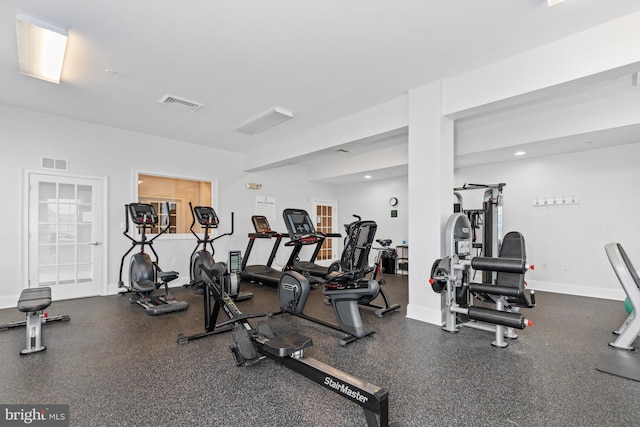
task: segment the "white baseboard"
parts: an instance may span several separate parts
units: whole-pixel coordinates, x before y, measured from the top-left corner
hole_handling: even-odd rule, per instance
[[[440,326],[442,325],[443,313],[441,309],[437,310],[423,306],[418,305],[414,303],[409,303],[407,306],[407,317],[416,320]]]
[[[529,289],[553,293],[566,294],[580,296],[613,300],[623,301],[626,297],[622,289],[600,288],[562,283],[552,282],[535,281],[527,280]],[[410,302],[407,306],[407,317],[413,319],[437,325],[442,325],[442,311],[429,308]],[[20,294],[10,295],[0,296],[0,309],[5,308],[15,308]],[[107,295],[114,295],[118,293],[118,288],[117,284],[109,284]],[[183,286],[178,284],[170,287],[176,287]]]
[[[0,309],[7,308],[16,308],[17,306],[18,300],[20,296],[20,294],[16,294],[14,295],[10,295],[0,296]],[[16,309],[16,312],[18,313],[20,312]]]
[[[607,288],[561,283],[553,282],[535,281],[527,280],[528,288],[539,291],[588,297],[623,301],[627,297],[621,288]]]
[[[8,295],[0,296],[0,309],[9,308],[16,308],[20,294],[16,294],[14,295]],[[117,283],[113,284],[109,284],[107,287],[107,293],[104,295],[117,295],[119,290]],[[179,283],[175,283],[177,284],[168,286],[171,288],[177,288],[183,285]],[[55,300],[60,300],[59,298]]]

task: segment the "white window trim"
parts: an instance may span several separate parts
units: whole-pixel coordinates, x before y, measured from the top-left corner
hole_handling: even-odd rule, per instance
[[[156,171],[137,169],[133,169],[132,181],[133,185],[132,192],[133,196],[131,202],[135,202],[139,200],[138,187],[139,174],[148,175],[166,178],[184,179],[185,180],[209,182],[211,183],[211,196],[212,206],[215,211],[218,212],[218,178],[206,178],[194,176],[187,176],[175,174],[170,174]],[[193,240],[193,236],[190,231],[187,233],[179,233],[173,234],[165,233],[161,238],[164,240]],[[210,234],[215,237],[218,233],[215,228]],[[190,217],[186,219],[188,225],[192,224]],[[155,234],[147,234],[150,236],[155,236]],[[196,228],[196,234],[198,231]]]

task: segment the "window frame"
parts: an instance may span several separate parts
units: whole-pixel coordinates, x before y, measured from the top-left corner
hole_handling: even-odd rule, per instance
[[[155,171],[137,169],[133,169],[133,196],[132,200],[136,202],[140,200],[140,196],[138,191],[140,175],[145,175],[163,178],[186,180],[200,182],[207,182],[211,184],[211,203],[214,210],[218,213],[218,178],[213,178],[207,179],[202,177],[163,173]],[[165,233],[162,237],[162,239],[178,240],[192,240],[193,236],[189,230],[187,233]],[[191,224],[192,218],[189,216],[184,219],[187,229]],[[214,229],[210,231],[210,235],[214,237],[218,235],[218,231]],[[148,236],[152,237],[156,235],[149,233]],[[195,228],[196,233],[199,233],[199,229]],[[184,203],[188,206],[188,201]],[[172,198],[170,201],[176,198]]]

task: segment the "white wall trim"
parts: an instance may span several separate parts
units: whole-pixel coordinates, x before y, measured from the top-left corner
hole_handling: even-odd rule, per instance
[[[17,303],[19,298],[19,294],[14,294],[16,295],[10,295],[0,296],[0,309],[9,308],[13,308],[17,307]],[[18,316],[18,312],[16,309],[16,321],[20,320],[24,320],[23,318]]]
[[[626,295],[622,289],[616,289],[595,287],[565,283],[538,281],[527,280],[528,287],[533,290],[554,293],[573,295],[577,296],[597,298],[612,300],[624,301]]]
[[[422,305],[418,305],[410,303],[407,306],[407,316],[405,317],[412,319],[436,325],[441,326],[442,324],[442,309],[436,309],[428,308]]]

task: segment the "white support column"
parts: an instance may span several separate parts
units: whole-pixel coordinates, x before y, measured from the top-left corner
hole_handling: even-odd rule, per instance
[[[432,264],[437,258],[441,258],[444,248],[443,230],[447,220],[453,209],[454,135],[453,121],[443,116],[442,112],[443,98],[443,81],[437,81],[409,92],[408,103],[409,122],[408,143],[409,148],[408,189],[410,202],[408,220],[409,234],[409,303],[407,309],[407,317],[438,325],[442,325],[442,296],[433,292],[428,281]]]

